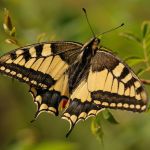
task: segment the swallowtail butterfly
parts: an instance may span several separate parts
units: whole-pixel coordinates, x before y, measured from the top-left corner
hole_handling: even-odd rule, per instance
[[[119,109],[137,112],[142,112],[146,110],[148,98],[142,83],[129,67],[129,66],[107,49],[100,45],[100,39],[94,37],[88,42],[84,44],[68,41],[60,41],[39,43],[16,49],[0,57],[0,73],[7,75],[20,81],[26,83],[30,86],[30,92],[33,97],[34,101],[37,105],[37,112],[35,118],[42,112],[46,112],[58,116],[60,107],[64,108],[61,118],[66,119],[70,124],[70,129],[67,135],[71,132],[76,123],[80,120],[84,120],[91,116],[96,116],[103,108]]]

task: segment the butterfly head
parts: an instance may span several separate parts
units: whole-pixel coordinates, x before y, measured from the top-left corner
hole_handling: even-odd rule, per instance
[[[98,46],[100,42],[100,39],[96,37],[94,37],[93,40],[93,45]]]
[[[91,44],[92,52],[94,55],[97,50],[100,43],[100,39],[96,37],[95,37],[91,40]]]

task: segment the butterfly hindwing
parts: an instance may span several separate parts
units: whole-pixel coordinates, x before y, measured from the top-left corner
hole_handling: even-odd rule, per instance
[[[35,115],[35,118],[37,118],[40,113],[43,112],[47,112],[55,115],[58,116],[59,112],[59,107],[64,107],[60,105],[64,102],[67,103],[69,96],[68,79],[68,75],[66,74],[64,74],[51,88],[47,89],[40,88],[32,86],[31,86],[29,91],[33,97],[34,101],[37,105],[37,111]]]
[[[77,123],[81,120],[85,120],[91,116],[95,116],[102,110],[101,107],[94,103],[93,102],[91,98],[91,94],[89,90],[88,89],[88,83],[86,77],[85,79],[80,81],[79,85],[74,89],[70,97],[70,102],[68,107],[63,114],[62,119],[68,120],[70,124],[70,128],[66,136],[68,136],[71,132],[76,123]]]

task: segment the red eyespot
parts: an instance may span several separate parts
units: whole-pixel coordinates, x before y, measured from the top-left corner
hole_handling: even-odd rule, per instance
[[[69,99],[63,98],[62,101],[62,108],[64,109],[66,107],[68,100]]]
[[[68,103],[69,102],[67,98],[62,98],[60,103],[59,104],[59,110],[61,111],[65,108],[67,107]]]

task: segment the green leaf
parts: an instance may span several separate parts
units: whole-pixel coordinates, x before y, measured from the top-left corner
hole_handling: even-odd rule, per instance
[[[150,34],[148,34],[145,41],[146,43],[146,47],[149,48],[150,44]]]
[[[146,41],[149,41],[150,39],[150,34],[148,34],[146,38]]]
[[[104,119],[105,119],[111,123],[114,124],[120,124],[118,122],[114,117],[111,112],[106,109],[107,110],[103,111],[103,115]]]
[[[150,51],[149,49],[147,53],[148,57],[149,59],[150,57]]]
[[[6,32],[11,31],[12,31],[13,27],[10,15],[9,11],[5,8],[4,11],[4,18],[3,27]]]
[[[94,135],[96,135],[101,141],[103,145],[103,138],[104,134],[101,124],[99,116],[95,117],[92,121],[91,126],[91,130]]]
[[[42,42],[44,39],[46,35],[46,33],[42,33],[38,35],[37,38],[37,42]]]
[[[144,70],[145,69],[141,68],[136,72],[136,75],[140,75]]]
[[[147,109],[146,113],[147,112],[150,112],[150,104],[148,104]]]
[[[144,21],[141,26],[141,29],[143,36],[144,39],[150,31],[150,22],[148,21]]]
[[[10,36],[15,37],[16,33],[16,28],[14,26],[10,32]]]
[[[135,41],[141,44],[141,39],[132,33],[128,32],[124,32],[120,33],[120,36],[124,37],[129,40]]]
[[[125,60],[123,60],[131,66],[133,66],[144,62],[144,59],[139,57],[133,56],[127,58]]]
[[[17,40],[13,39],[7,39],[4,41],[8,44],[13,44],[18,46],[18,44]]]
[[[150,71],[150,69],[148,68],[141,70],[138,74],[138,76],[140,76],[149,71]]]

